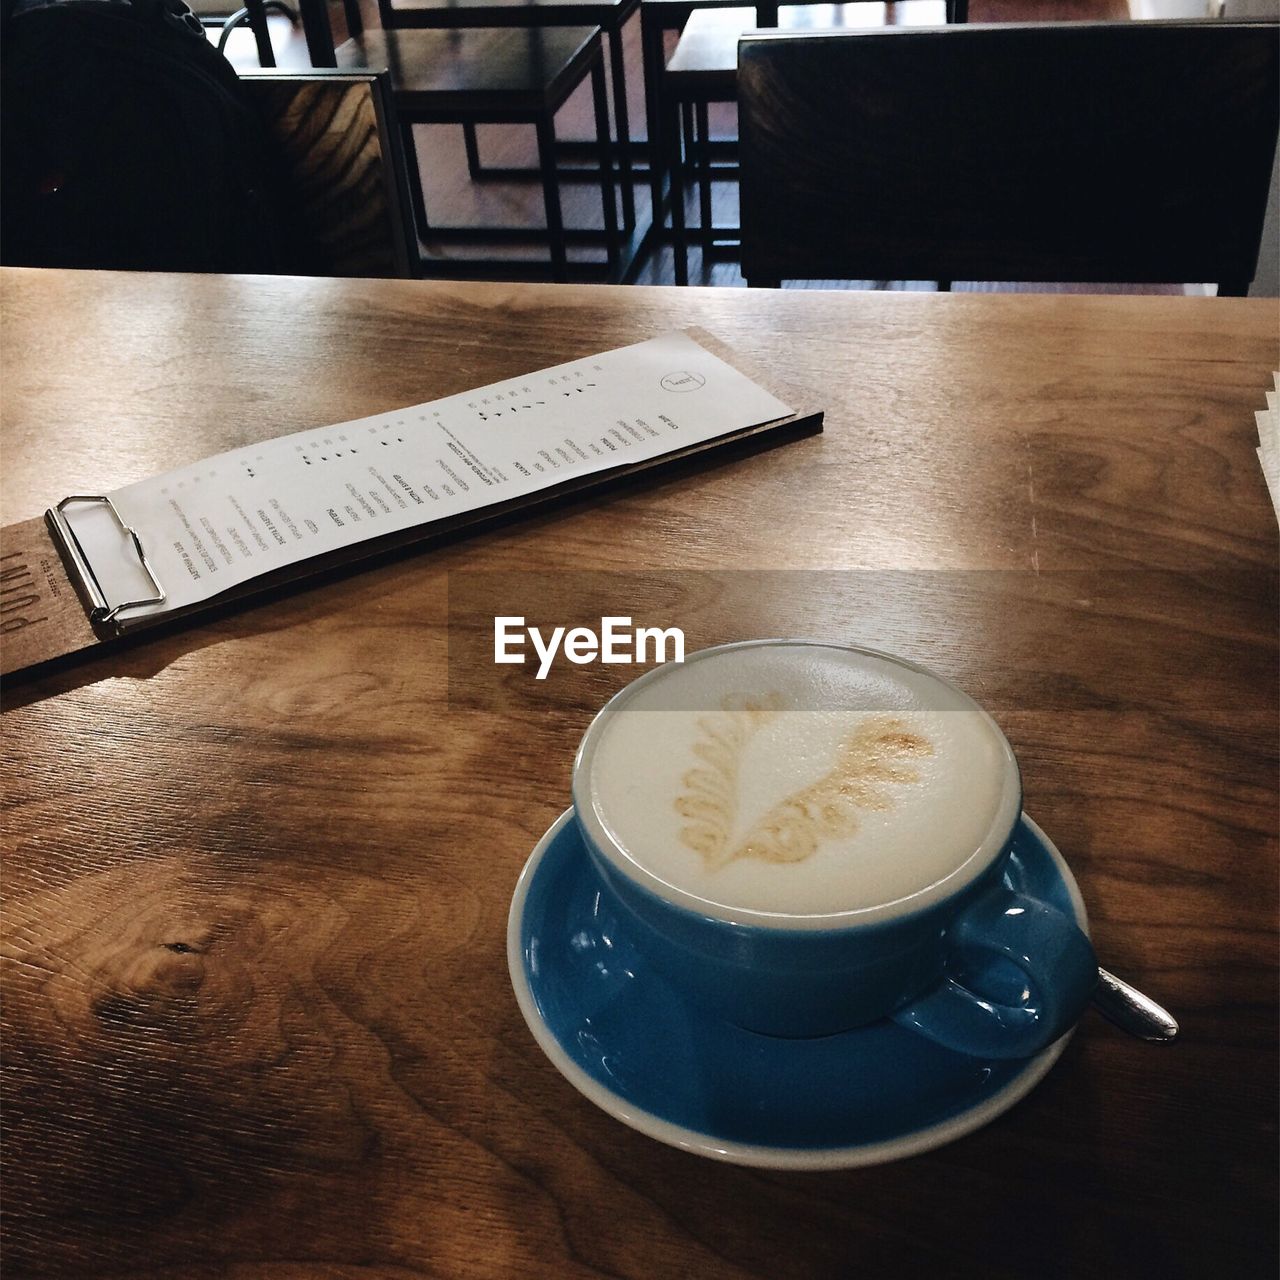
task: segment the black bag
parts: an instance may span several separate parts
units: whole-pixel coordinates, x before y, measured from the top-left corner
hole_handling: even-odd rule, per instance
[[[231,65],[206,39],[197,17],[179,0],[6,0],[2,49],[0,177],[0,259],[10,265],[232,272],[291,271],[284,200],[272,173],[264,131]]]

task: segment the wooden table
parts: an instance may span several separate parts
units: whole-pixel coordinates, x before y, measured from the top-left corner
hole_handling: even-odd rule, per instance
[[[7,1274],[172,1276],[1272,1276],[1276,1261],[1277,528],[1254,454],[1254,414],[1278,362],[1275,304],[1248,300],[880,294],[447,284],[4,272],[4,520],[18,521],[89,482],[108,488],[246,441],[410,404],[696,322],[826,406],[826,434],[626,489],[343,577],[9,690],[4,718],[4,1254]],[[778,627],[873,643],[930,663],[989,701],[1023,761],[1028,808],[1071,859],[1103,961],[1170,1005],[1185,1028],[1179,1045],[1151,1048],[1089,1015],[1047,1080],[1003,1118],[957,1143],[894,1165],[818,1175],[756,1172],[690,1157],[626,1129],[577,1095],[536,1048],[510,992],[503,941],[511,889],[532,844],[566,804],[571,756],[593,703],[628,670],[591,668],[589,694],[539,702],[511,683],[502,698],[446,682],[449,604],[484,569],[536,584],[595,569],[677,584],[665,599],[695,646]]]

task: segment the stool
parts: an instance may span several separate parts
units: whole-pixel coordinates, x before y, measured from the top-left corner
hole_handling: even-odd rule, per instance
[[[662,96],[665,61],[665,36],[668,31],[682,31],[693,13],[702,9],[741,8],[741,0],[641,0],[642,59],[646,104],[652,210],[655,226],[661,225],[665,183]],[[777,26],[777,3],[767,0],[756,8],[758,27]]]
[[[514,238],[509,228],[432,228],[428,218],[413,134],[414,124],[526,123],[535,125],[553,279],[568,280],[567,235],[562,218],[555,155],[555,114],[589,73],[592,85],[609,276],[617,276],[619,240],[600,33],[597,27],[368,31],[340,46],[336,57],[341,68],[387,67],[391,77],[393,103],[404,141],[412,200],[419,234],[491,242]],[[577,238],[591,238],[592,232],[574,232]]]
[[[699,181],[699,224],[697,237],[705,255],[715,250],[733,251],[741,247],[738,227],[713,227],[711,182],[715,173],[736,182],[737,164],[714,170],[707,108],[710,103],[737,102],[737,54],[739,37],[762,26],[766,16],[772,19],[770,26],[786,29],[827,29],[832,25],[812,10],[807,0],[782,6],[757,7],[727,6],[720,0],[703,1],[687,15],[677,48],[659,75],[656,99],[660,153],[657,167],[669,173],[674,275],[676,285],[688,284],[687,252],[690,236],[685,224],[684,177],[693,168]],[[693,0],[643,0],[643,11],[656,10],[655,22],[669,20],[679,6],[688,7]],[[945,0],[945,17],[950,22],[963,0]],[[844,26],[845,10],[837,5],[837,26]]]
[[[685,224],[684,175],[695,152],[700,191],[699,210],[699,238],[705,252],[715,244],[718,230],[713,225],[711,202],[712,160],[707,108],[711,102],[735,102],[737,97],[737,44],[740,34],[756,26],[757,10],[743,7],[699,9],[690,14],[674,54],[661,75],[659,97],[661,121],[660,132],[665,164],[670,180],[670,198],[675,284],[688,284],[688,236]],[[737,228],[721,230],[722,236],[737,236]],[[695,117],[690,127],[689,112]]]
[[[621,185],[623,227],[630,232],[636,225],[633,185],[631,143],[622,30],[637,8],[641,0],[411,0],[404,4],[378,0],[382,27],[388,30],[522,27],[599,26],[608,45],[613,102],[613,127],[610,137],[614,140]],[[486,169],[480,165],[473,124],[464,125],[470,176],[508,179],[525,176],[523,170]],[[562,151],[570,144],[561,144]]]

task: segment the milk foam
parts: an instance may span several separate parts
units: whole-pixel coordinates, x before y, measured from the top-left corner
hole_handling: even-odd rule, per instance
[[[1019,804],[1016,768],[1000,730],[972,701],[940,680],[877,654],[817,645],[779,644],[728,648],[660,669],[662,674],[638,686],[599,726],[590,764],[589,795],[594,814],[627,859],[669,887],[720,907],[806,916],[878,908],[918,894],[964,868],[991,839],[994,825],[1011,826]]]

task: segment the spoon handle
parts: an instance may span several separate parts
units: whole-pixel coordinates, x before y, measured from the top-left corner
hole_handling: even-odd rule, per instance
[[[1143,1040],[1155,1042],[1171,1042],[1179,1033],[1178,1023],[1167,1011],[1154,1001],[1105,969],[1100,967],[1098,972],[1099,980],[1092,999],[1099,1012],[1121,1029]]]

